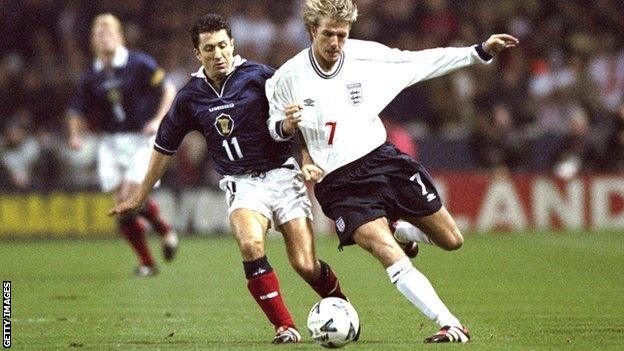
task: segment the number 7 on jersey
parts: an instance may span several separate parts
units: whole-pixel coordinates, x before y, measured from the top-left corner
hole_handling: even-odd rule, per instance
[[[335,122],[326,122],[325,125],[330,127],[330,132],[328,141],[328,145],[333,145],[333,141],[336,128],[337,124],[337,122],[333,121]]]

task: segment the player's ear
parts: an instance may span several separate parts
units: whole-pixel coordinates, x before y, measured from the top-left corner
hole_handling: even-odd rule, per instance
[[[201,56],[201,55],[198,49],[194,48],[194,52],[197,59],[201,62],[203,62]]]
[[[312,39],[316,38],[318,31],[318,27],[315,25],[313,25],[309,27],[309,31],[311,39]]]
[[[234,50],[234,38],[230,38],[230,44]]]

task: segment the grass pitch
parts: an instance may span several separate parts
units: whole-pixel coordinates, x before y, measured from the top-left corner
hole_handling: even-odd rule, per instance
[[[274,332],[248,293],[238,252],[233,239],[229,237],[182,238],[180,254],[172,265],[160,264],[161,274],[153,278],[134,278],[131,273],[136,261],[123,240],[29,241],[1,241],[0,278],[12,281],[12,308],[13,348],[17,350],[291,350],[321,350],[309,339],[305,326],[306,315],[318,296],[288,267],[281,238],[269,238],[267,246],[268,258],[279,275],[285,299],[304,337],[303,344],[288,346],[269,345]],[[518,233],[504,235],[468,234],[464,248],[455,252],[445,252],[435,247],[421,246],[420,254],[413,262],[430,280],[448,306],[471,330],[473,341],[465,345],[425,345],[421,341],[438,328],[398,293],[379,264],[358,247],[347,247],[343,253],[336,250],[337,240],[332,237],[318,237],[318,255],[331,264],[360,316],[363,325],[361,341],[345,346],[350,350],[400,350],[460,348],[466,350],[624,350],[624,233]],[[158,253],[157,241],[152,241],[152,248]]]

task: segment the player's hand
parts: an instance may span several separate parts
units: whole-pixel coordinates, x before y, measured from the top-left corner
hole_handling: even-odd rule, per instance
[[[142,131],[143,134],[149,135],[153,135],[157,133],[160,122],[161,121],[158,121],[152,120],[145,125]]]
[[[81,137],[77,136],[71,136],[69,140],[69,146],[71,150],[80,150],[85,144],[84,140]]]
[[[493,34],[488,40],[483,43],[483,49],[489,54],[493,56],[497,56],[501,52],[506,49],[515,47],[519,45],[519,40],[516,38],[508,34]]]
[[[302,116],[301,111],[303,110],[303,106],[298,104],[290,104],[285,107],[285,113],[286,117],[282,125],[282,130],[286,135],[290,135],[294,133],[295,129],[297,129],[300,122],[301,122]]]
[[[302,166],[301,170],[305,181],[309,181],[318,182],[322,177],[324,173],[322,169],[319,167],[313,164],[306,164]]]
[[[108,216],[111,217],[117,215],[122,216],[134,213],[139,209],[143,202],[134,198],[130,198],[116,205],[108,211]]]

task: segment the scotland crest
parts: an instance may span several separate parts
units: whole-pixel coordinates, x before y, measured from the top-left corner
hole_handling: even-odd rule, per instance
[[[232,132],[234,127],[234,122],[230,115],[222,113],[217,117],[216,117],[214,125],[217,131],[220,135],[224,137],[228,137]]]
[[[360,83],[353,83],[347,85],[348,98],[350,103],[355,106],[359,105],[362,101],[363,99],[362,88],[362,84]]]

